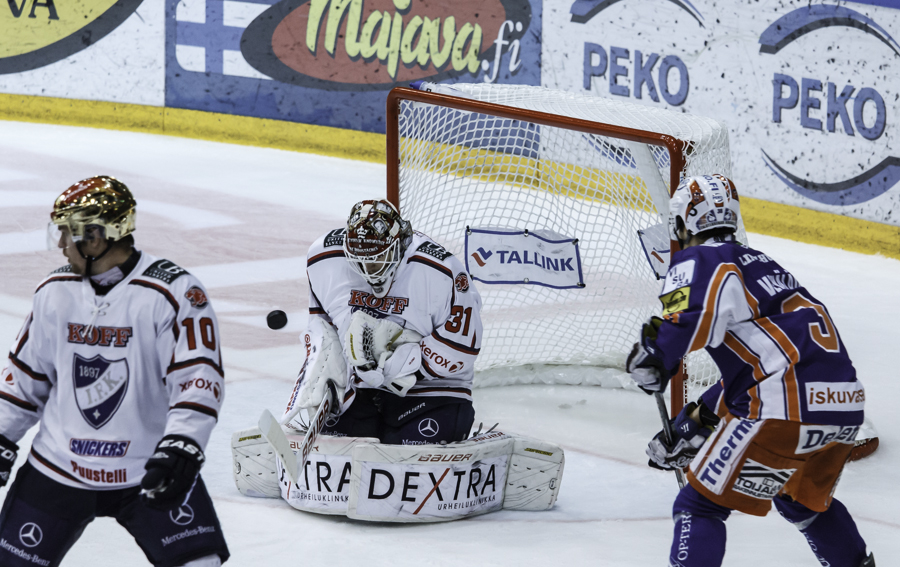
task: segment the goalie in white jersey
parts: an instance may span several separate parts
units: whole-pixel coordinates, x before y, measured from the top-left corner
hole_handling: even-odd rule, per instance
[[[16,444],[35,423],[41,423],[25,464],[19,470],[0,511],[0,565],[57,565],[95,516],[111,516],[131,534],[154,566],[217,567],[230,556],[213,506],[199,473],[206,447],[225,394],[217,320],[201,282],[175,264],[134,249],[135,200],[124,183],[103,175],[78,182],[57,197],[51,217],[55,238],[70,264],[48,275],[35,290],[33,309],[11,348],[0,385],[0,485],[7,483],[19,449]]]
[[[313,408],[322,403],[327,378],[338,383],[338,416],[331,419],[322,433],[355,437],[375,437],[388,444],[427,444],[462,440],[468,435],[474,420],[471,392],[475,361],[482,344],[481,299],[462,263],[429,237],[415,231],[386,200],[366,200],[353,206],[346,228],[333,230],[316,240],[307,254],[310,321],[306,336],[307,358],[288,404],[287,413],[296,407]]]

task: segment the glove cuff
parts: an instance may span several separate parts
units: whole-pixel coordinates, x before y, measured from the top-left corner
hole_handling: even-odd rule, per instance
[[[173,455],[185,458],[195,463],[198,469],[202,466],[205,461],[205,456],[203,451],[195,441],[188,437],[176,434],[171,434],[163,437],[157,446],[151,460],[158,459],[166,459]]]
[[[0,449],[10,450],[16,452],[18,451],[19,447],[17,444],[9,439],[4,435],[0,434]]]

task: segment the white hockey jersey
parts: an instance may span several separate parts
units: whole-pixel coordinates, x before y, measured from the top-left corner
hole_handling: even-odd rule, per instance
[[[406,328],[414,330],[421,334],[422,364],[415,383],[406,396],[451,396],[470,400],[475,360],[480,350],[483,331],[481,317],[481,299],[462,263],[448,251],[423,234],[416,232],[398,267],[392,284],[384,298],[376,298],[367,282],[350,267],[343,250],[344,229],[336,229],[317,239],[310,248],[307,259],[307,270],[310,286],[309,304],[311,316],[321,316],[335,325],[343,347],[353,311],[361,309],[378,318],[387,318]],[[366,387],[354,374],[351,366],[348,371],[350,387],[345,393],[344,409],[351,403],[356,387]]]
[[[33,308],[10,351],[0,384],[0,433],[17,442],[37,420],[41,421],[28,458],[30,463],[47,476],[69,486],[88,489],[107,489],[134,486],[140,483],[146,463],[164,434],[186,435],[205,448],[225,395],[217,319],[201,282],[172,262],[141,253],[137,265],[105,295],[97,295],[87,279],[73,273],[68,265],[42,280],[34,295]]]

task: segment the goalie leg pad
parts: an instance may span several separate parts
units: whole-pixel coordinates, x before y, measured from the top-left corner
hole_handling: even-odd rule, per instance
[[[547,442],[517,436],[509,464],[509,471],[503,504],[503,509],[526,510],[544,510],[552,508],[559,492],[564,466],[564,452],[558,445]]]
[[[231,444],[233,460],[233,476],[239,492],[245,496],[265,498],[277,498],[281,495],[276,471],[276,461],[275,452],[263,437],[259,427],[233,432]]]

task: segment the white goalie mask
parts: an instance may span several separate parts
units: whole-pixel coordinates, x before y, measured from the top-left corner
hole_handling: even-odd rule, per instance
[[[689,177],[682,180],[670,199],[669,216],[669,231],[671,240],[680,241],[676,231],[681,223],[691,235],[698,235],[712,230],[725,228],[737,231],[740,216],[739,199],[735,186],[731,180],[719,174]]]
[[[381,298],[387,294],[399,264],[412,238],[412,230],[409,222],[402,219],[396,208],[387,200],[365,200],[354,205],[349,216],[344,244],[344,250],[351,268],[365,279],[372,288],[375,296]]]

